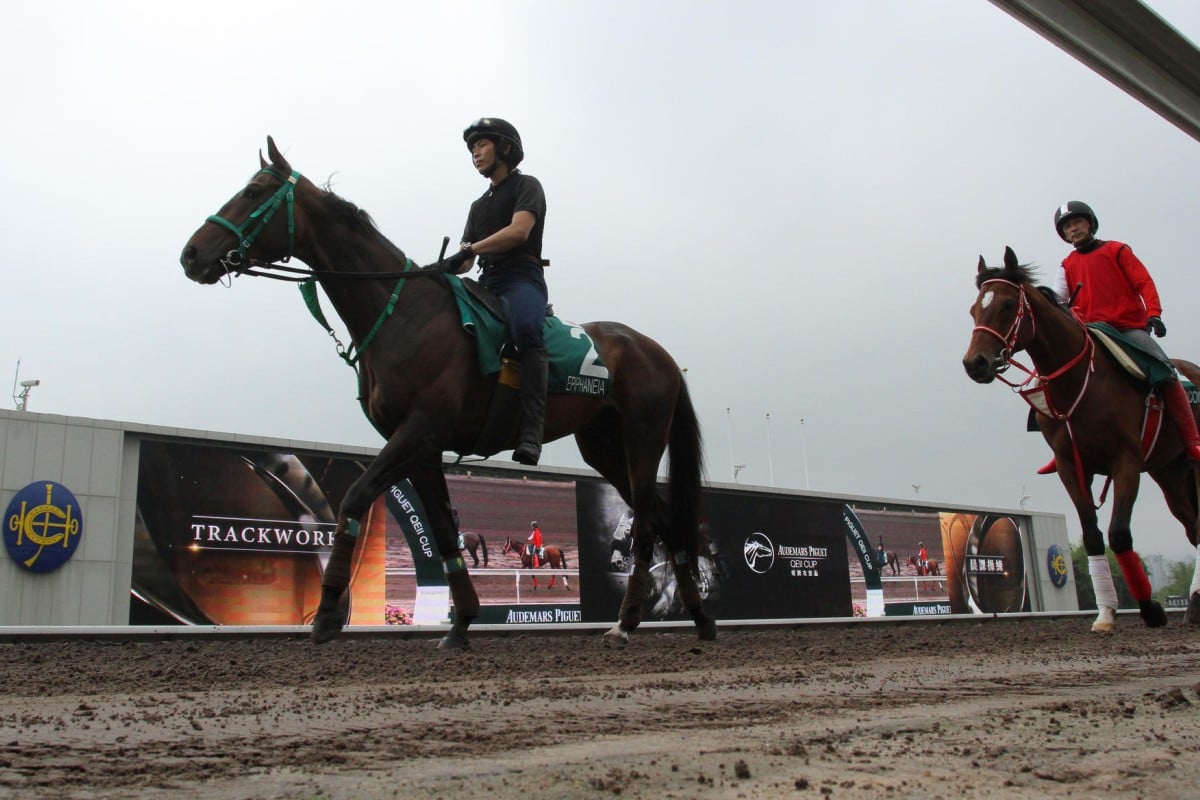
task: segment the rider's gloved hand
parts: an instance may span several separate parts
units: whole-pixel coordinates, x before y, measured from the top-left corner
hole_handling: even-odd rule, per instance
[[[449,273],[457,273],[462,267],[466,263],[471,260],[474,256],[470,249],[460,249],[460,250],[446,257],[442,260],[426,266],[425,269],[435,269]]]
[[[1160,317],[1156,316],[1151,316],[1147,322],[1147,331],[1153,333],[1156,337],[1163,338],[1166,334],[1166,327]]]

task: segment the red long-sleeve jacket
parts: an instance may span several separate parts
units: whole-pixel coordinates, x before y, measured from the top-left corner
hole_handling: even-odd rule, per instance
[[[1121,330],[1145,328],[1149,316],[1162,316],[1162,307],[1156,287],[1147,269],[1126,244],[1115,241],[1104,241],[1098,248],[1086,253],[1072,251],[1063,261],[1057,289],[1065,299],[1080,286],[1072,307],[1075,314],[1085,322],[1105,322]]]

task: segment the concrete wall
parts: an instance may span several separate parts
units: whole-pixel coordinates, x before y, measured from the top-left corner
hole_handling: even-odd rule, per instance
[[[6,556],[0,557],[0,625],[103,625],[127,623],[135,512],[137,463],[136,447],[127,447],[124,426],[117,422],[5,411],[0,413],[0,511],[5,510],[16,493],[34,481],[53,480],[69,488],[80,503],[83,522],[82,531],[74,556],[58,570],[46,573],[30,573]],[[6,531],[10,520],[3,520]]]
[[[1031,551],[1026,553],[1026,575],[1030,576],[1029,585],[1032,609],[1043,611],[1065,611],[1078,610],[1078,604],[1073,571],[1070,566],[1071,552],[1065,517],[1060,514],[1031,514]],[[1048,561],[1048,550],[1056,544],[1068,562],[1067,583],[1061,587],[1054,586],[1050,576]]]

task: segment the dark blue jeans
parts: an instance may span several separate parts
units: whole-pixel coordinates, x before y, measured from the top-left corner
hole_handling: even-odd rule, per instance
[[[481,284],[500,297],[508,312],[510,337],[519,350],[544,350],[543,328],[545,323],[548,293],[541,267],[526,265],[493,267],[486,269],[481,277]]]

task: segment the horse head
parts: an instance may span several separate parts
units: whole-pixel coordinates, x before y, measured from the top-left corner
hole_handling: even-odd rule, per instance
[[[964,368],[970,378],[978,383],[989,383],[1009,368],[1012,355],[1028,346],[1035,332],[1026,289],[1032,285],[1032,277],[1028,267],[1019,264],[1012,248],[1006,246],[1003,267],[989,269],[983,257],[979,258],[976,282],[978,294],[970,312],[975,324],[967,351],[962,360]]]
[[[239,191],[215,214],[208,217],[206,221],[191,237],[183,249],[180,260],[187,277],[200,283],[211,284],[244,268],[252,261],[267,262],[285,260],[294,254],[297,222],[296,192],[315,188],[295,171],[278,150],[272,138],[267,138],[268,161],[259,153],[260,169],[243,189]]]
[[[506,539],[502,549],[502,554],[508,554],[518,549],[517,543],[509,535]]]

